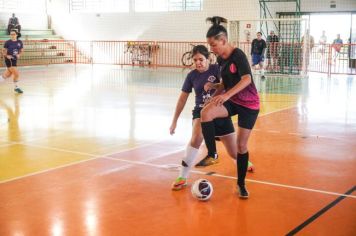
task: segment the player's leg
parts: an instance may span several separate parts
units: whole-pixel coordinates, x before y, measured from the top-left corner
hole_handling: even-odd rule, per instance
[[[189,173],[193,165],[193,163],[196,158],[197,157],[199,148],[203,140],[202,132],[201,129],[200,118],[195,118],[197,119],[193,119],[193,127],[191,139],[187,146],[184,158],[182,160],[181,167],[178,178],[175,181],[172,186],[172,190],[179,190],[183,188],[187,185],[187,179],[189,175]]]
[[[12,74],[8,68],[6,68],[4,72],[0,75],[0,82],[4,82],[5,80],[6,79],[10,77],[11,77]]]
[[[6,58],[5,60],[6,68],[5,70],[0,77],[0,81],[4,81],[4,79],[6,79],[10,77],[11,77],[12,73],[10,68],[11,68],[12,65],[11,60],[10,60]]]
[[[252,54],[252,67],[255,73],[257,73],[258,67],[257,69],[257,65],[259,64],[259,58],[257,54]]]
[[[23,92],[18,85],[19,79],[19,71],[18,71],[16,66],[17,61],[16,60],[12,60],[12,66],[11,68],[13,76],[14,87],[14,91],[17,93],[22,94]]]
[[[264,59],[262,55],[260,57],[259,63],[259,67],[261,71],[261,79],[265,79],[265,76],[264,71],[265,73],[264,68]]]
[[[225,107],[226,106],[217,106],[213,103],[209,103],[202,109],[201,114],[201,122],[202,132],[206,146],[208,150],[208,153],[206,157],[195,165],[197,167],[203,167],[211,165],[218,163],[218,156],[216,151],[215,134],[215,128],[214,119],[219,118],[227,117],[230,115]]]
[[[237,183],[240,197],[243,198],[248,198],[249,194],[246,188],[245,183],[245,179],[248,168],[249,156],[248,147],[248,143],[251,132],[256,121],[258,116],[259,110],[255,110],[249,109],[245,107],[237,105],[236,108],[238,115],[238,125],[239,127],[237,141],[237,171],[238,179]]]

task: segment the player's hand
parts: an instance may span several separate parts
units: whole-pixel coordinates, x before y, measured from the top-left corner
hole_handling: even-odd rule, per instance
[[[205,107],[205,106],[211,102],[213,97],[209,97],[205,99],[204,102],[203,106]]]
[[[204,90],[207,92],[210,90],[214,89],[214,83],[210,82],[207,82],[204,86]]]
[[[173,122],[170,127],[170,133],[172,136],[175,132],[175,131],[177,124],[176,122]]]
[[[20,58],[20,54],[18,54],[16,55],[17,59]]]
[[[227,94],[221,94],[223,95],[219,95],[212,98],[211,102],[215,104],[216,106],[220,106],[229,99],[226,95]]]
[[[6,55],[6,58],[10,60],[13,58],[11,55]]]

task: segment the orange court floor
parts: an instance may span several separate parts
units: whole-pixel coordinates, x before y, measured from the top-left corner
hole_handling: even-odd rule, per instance
[[[180,162],[191,133],[191,111],[195,101],[192,94],[181,116],[174,136],[169,136],[169,128],[182,83],[188,70],[165,68],[156,69],[131,67],[78,65],[53,65],[45,67],[20,67],[22,95],[14,95],[11,80],[0,84],[0,236],[82,235],[165,236],[186,235],[191,236],[282,235],[356,235],[356,76],[333,76],[329,78],[319,74],[310,74],[307,78],[267,76],[266,80],[260,80],[259,76],[254,77],[262,103],[261,111],[249,143],[250,157],[256,168],[256,172],[247,174],[247,186],[251,196],[248,200],[239,200],[236,189],[236,168],[219,142],[218,149],[221,160],[219,164],[205,168],[194,169],[190,176],[188,187],[181,191],[171,191],[170,187],[177,175]],[[202,203],[193,198],[190,191],[191,182],[200,178],[206,178],[213,184],[214,190],[211,200]],[[205,149],[202,145],[198,159],[203,157]]]

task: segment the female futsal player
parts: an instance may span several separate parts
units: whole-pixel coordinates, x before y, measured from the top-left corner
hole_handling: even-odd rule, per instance
[[[11,77],[12,76],[13,77],[14,85],[14,91],[20,94],[24,92],[18,87],[19,73],[16,67],[17,67],[17,61],[20,57],[23,52],[23,44],[21,40],[18,40],[18,34],[16,30],[12,30],[10,33],[11,39],[6,41],[3,48],[2,53],[4,57],[6,66],[7,68],[4,72],[0,78],[0,82],[5,81],[3,80]]]
[[[202,160],[207,160],[216,158],[216,146],[215,142],[216,128],[214,123],[214,119],[228,117],[238,114],[238,120],[237,151],[236,159],[237,159],[238,188],[239,194],[241,198],[248,198],[249,194],[245,186],[245,178],[248,167],[249,154],[247,146],[250,135],[258,116],[260,105],[258,93],[252,78],[251,69],[246,56],[244,52],[228,43],[227,29],[219,23],[226,22],[226,19],[219,17],[214,17],[206,19],[213,24],[209,29],[206,36],[212,51],[219,56],[218,61],[220,68],[222,80],[222,84],[225,89],[225,93],[213,97],[209,103],[201,110],[201,124],[203,136],[208,150],[208,155]],[[211,83],[206,86],[209,89],[222,85],[215,85]]]

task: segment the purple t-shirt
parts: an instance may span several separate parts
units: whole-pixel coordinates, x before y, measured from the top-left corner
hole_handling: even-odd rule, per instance
[[[17,59],[16,55],[20,53],[20,51],[23,47],[23,44],[21,40],[14,41],[10,40],[7,40],[4,45],[4,49],[5,47],[7,50],[7,55],[9,55],[13,56],[14,61],[15,60]]]
[[[205,100],[211,96],[211,91],[205,92],[204,89],[204,85],[208,82],[219,83],[220,79],[219,66],[214,64],[215,65],[210,65],[208,70],[204,72],[201,73],[195,69],[195,70],[191,71],[187,76],[182,87],[182,91],[187,93],[191,93],[193,88],[194,89],[195,95],[195,109],[203,107]]]

